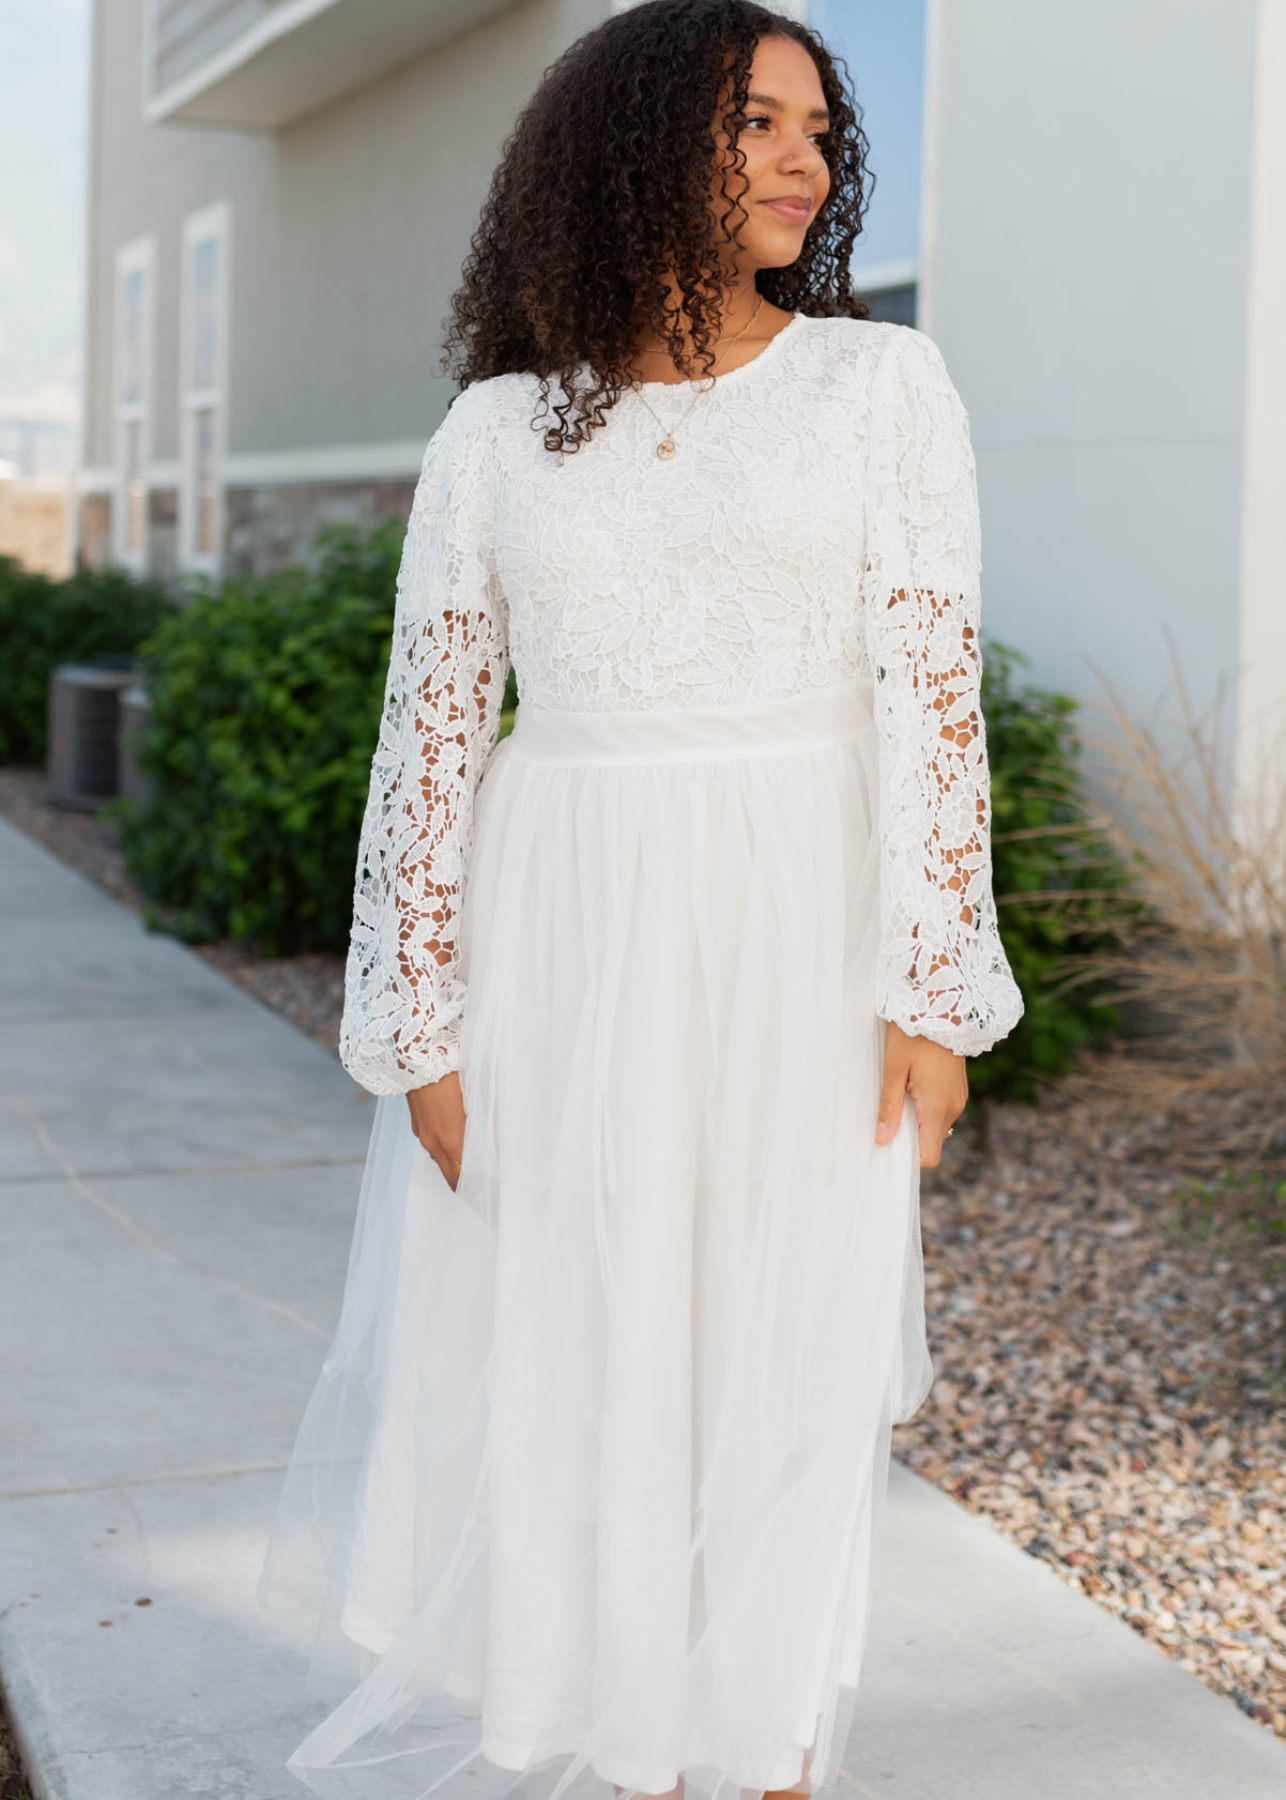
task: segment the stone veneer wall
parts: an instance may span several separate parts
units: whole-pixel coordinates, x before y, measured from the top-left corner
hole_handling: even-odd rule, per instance
[[[28,568],[60,579],[70,572],[67,533],[69,499],[67,489],[19,479],[0,480],[0,555],[12,557]]]
[[[270,487],[228,487],[224,495],[225,571],[230,577],[264,573],[293,564],[307,564],[312,560],[316,535],[323,524],[344,523],[367,529],[386,517],[395,517],[404,523],[409,517],[415,488],[415,477],[399,480],[284,484]]]
[[[404,522],[409,517],[416,481],[412,476],[402,480],[283,484],[271,487],[229,487],[224,495],[225,575],[242,578],[312,561],[317,532],[323,525],[334,522],[353,524],[364,530],[389,516]],[[173,488],[156,488],[149,491],[147,525],[147,572],[167,584],[178,579],[178,495]],[[81,557],[92,566],[103,567],[112,561],[111,494],[90,494],[79,497]]]
[[[79,500],[78,540],[80,558],[92,567],[100,568],[109,564],[112,559],[112,497],[105,493],[83,494]]]
[[[147,513],[147,549],[149,574],[167,584],[172,583],[177,576],[178,527],[178,494],[175,488],[154,488],[149,491]]]

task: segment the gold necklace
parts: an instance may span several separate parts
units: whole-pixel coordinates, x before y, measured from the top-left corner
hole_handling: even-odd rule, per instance
[[[636,382],[630,385],[666,435],[656,446],[656,455],[663,460],[669,460],[675,455],[677,447],[674,437],[674,427],[667,429],[665,421],[660,418],[642,393],[640,383]],[[732,342],[745,335],[757,317],[764,301],[761,294],[746,326],[726,340]],[[699,387],[691,402],[677,422],[677,426],[681,427],[703,394],[710,390]],[[713,375],[708,378],[715,382],[719,377]],[[717,342],[725,341],[721,338]]]

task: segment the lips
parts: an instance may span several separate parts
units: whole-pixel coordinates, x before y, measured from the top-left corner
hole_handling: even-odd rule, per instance
[[[784,196],[760,202],[771,210],[790,224],[804,224],[809,217],[810,203],[802,197]]]

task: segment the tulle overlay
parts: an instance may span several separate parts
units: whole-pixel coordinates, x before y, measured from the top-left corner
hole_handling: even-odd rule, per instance
[[[856,1701],[894,1421],[911,1416],[928,1391],[915,1131],[910,1107],[891,1146],[873,1143],[884,1027],[874,1011],[880,896],[873,685],[851,680],[777,701],[678,711],[578,713],[522,703],[514,732],[493,749],[479,785],[459,945],[468,994],[459,1065],[468,1124],[456,1192],[413,1137],[401,1095],[377,1100],[341,1321],[299,1434],[260,1591],[268,1607],[297,1617],[313,1642],[312,1686],[336,1705],[288,1764],[319,1793],[354,1800],[519,1793],[529,1800],[671,1790],[732,1800],[800,1782],[806,1752],[815,1789],[834,1779]]]

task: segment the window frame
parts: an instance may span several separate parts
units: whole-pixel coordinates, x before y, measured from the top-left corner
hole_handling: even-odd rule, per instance
[[[225,199],[197,210],[184,218],[181,235],[178,397],[179,411],[178,566],[182,572],[205,575],[217,580],[222,573],[225,516],[223,467],[227,446],[227,390],[231,236],[231,206]],[[199,387],[193,383],[196,321],[193,260],[199,246],[210,241],[217,245],[213,301],[214,354],[210,380]],[[213,464],[213,548],[199,548],[201,497],[197,454],[200,414],[210,412],[214,419]]]
[[[148,558],[148,470],[152,460],[153,428],[156,251],[154,234],[145,234],[117,246],[114,261],[112,336],[112,368],[113,470],[111,540],[114,561],[137,575],[146,572]],[[141,299],[137,351],[138,392],[134,397],[126,398],[126,292],[130,280],[141,276]],[[142,493],[133,494],[126,448],[130,433],[137,430],[135,479]],[[130,544],[130,519],[135,500],[142,508],[140,543]]]

